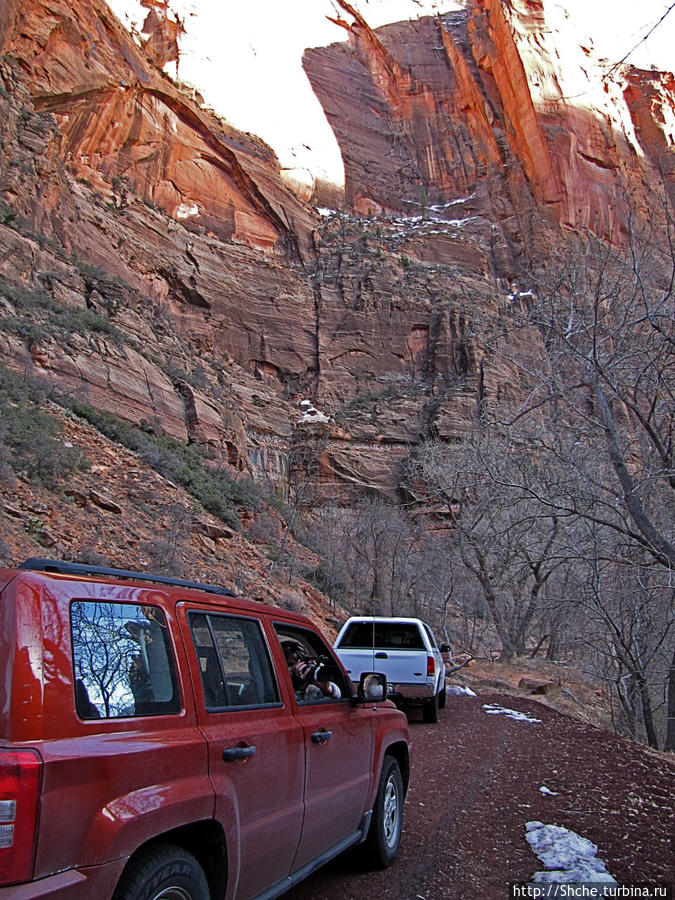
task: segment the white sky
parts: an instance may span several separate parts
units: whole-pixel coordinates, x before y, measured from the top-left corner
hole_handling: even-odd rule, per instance
[[[178,77],[198,89],[209,106],[235,126],[264,138],[275,150],[283,167],[303,167],[339,183],[343,177],[342,163],[335,140],[300,64],[304,49],[343,40],[346,32],[325,18],[337,12],[332,0],[254,0],[170,0],[170,9],[183,20],[187,32],[181,42],[181,58]],[[618,61],[650,30],[674,0],[559,0],[567,9],[580,39],[590,34],[597,54]],[[373,27],[390,22],[464,6],[463,0],[351,0]],[[675,8],[647,41],[627,60],[646,69],[651,65],[672,71],[675,67]],[[124,25],[141,27],[147,13],[138,0],[107,0]],[[169,64],[166,70],[175,77],[175,64]]]

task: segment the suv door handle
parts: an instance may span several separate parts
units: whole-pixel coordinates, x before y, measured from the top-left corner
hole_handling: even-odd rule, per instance
[[[325,743],[332,738],[333,733],[330,731],[323,730],[312,733],[311,738],[312,743]]]
[[[235,746],[223,750],[222,757],[224,761],[233,761],[250,757],[256,753],[256,746]]]
[[[375,659],[388,659],[388,654],[384,652],[380,651],[380,652],[375,653]]]

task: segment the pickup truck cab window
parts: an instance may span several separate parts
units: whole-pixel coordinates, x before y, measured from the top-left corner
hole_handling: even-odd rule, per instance
[[[174,714],[181,709],[172,647],[164,613],[158,607],[113,602],[74,600],[70,609],[76,711],[81,719],[114,718]]]
[[[228,615],[191,612],[188,618],[198,660],[206,708],[210,710],[247,706],[257,706],[279,703],[279,695],[270,659],[260,626],[256,620]]]
[[[351,623],[342,636],[340,646],[358,649],[371,649],[375,647],[386,650],[419,650],[424,649],[424,644],[419,628],[416,624],[393,622],[389,623],[377,622],[360,622],[356,621]]]

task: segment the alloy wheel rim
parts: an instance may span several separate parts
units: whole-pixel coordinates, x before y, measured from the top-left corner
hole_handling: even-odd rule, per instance
[[[383,815],[384,825],[384,834],[385,842],[389,848],[393,847],[396,843],[400,827],[399,804],[398,790],[396,780],[391,775],[387,782],[385,790]]]
[[[178,886],[168,886],[153,896],[152,900],[193,900],[192,894],[186,890]]]

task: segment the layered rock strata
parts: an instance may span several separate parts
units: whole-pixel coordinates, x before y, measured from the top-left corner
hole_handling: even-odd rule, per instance
[[[0,13],[0,361],[133,422],[211,446],[215,462],[283,485],[298,442],[306,442],[320,457],[326,496],[367,489],[394,495],[399,464],[417,440],[433,434],[452,441],[472,426],[485,402],[512,403],[522,390],[513,368],[489,358],[476,336],[478,322],[508,317],[513,301],[512,279],[523,263],[540,260],[568,234],[588,229],[602,236],[620,235],[627,224],[617,199],[627,184],[638,213],[660,189],[673,191],[673,76],[622,69],[621,80],[600,81],[603,104],[577,100],[563,59],[555,62],[547,8],[540,2],[476,0],[463,11],[374,30],[345,2],[350,43],[308,52],[304,63],[342,145],[351,211],[319,216],[285,187],[274,153],[260,141],[227,126],[162,73],[100,1],[5,0]],[[309,422],[299,402],[309,397],[324,417]]]
[[[616,240],[627,230],[626,194],[630,194],[633,206],[644,213],[653,202],[648,185],[658,190],[665,172],[668,192],[673,201],[672,158],[675,139],[675,80],[671,73],[641,72],[628,66],[600,66],[589,48],[563,42],[569,35],[556,7],[541,0],[476,0],[464,10],[372,30],[351,4],[338,3],[349,18],[339,20],[349,33],[349,41],[305,52],[304,67],[337,135],[345,163],[347,201],[359,210],[410,210],[443,201],[463,199],[457,213],[479,215],[498,226],[515,254],[534,244],[542,220]]]

